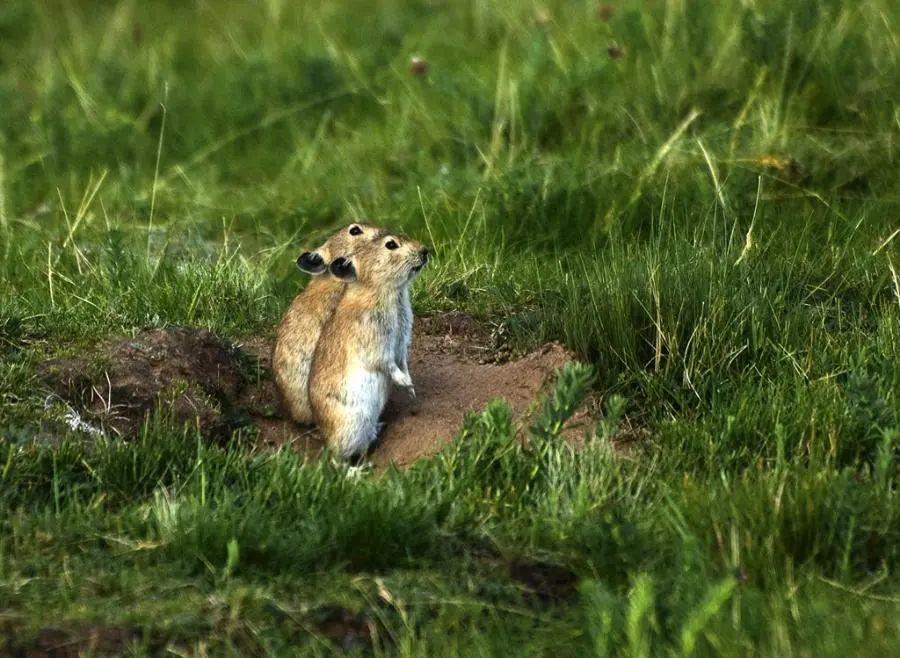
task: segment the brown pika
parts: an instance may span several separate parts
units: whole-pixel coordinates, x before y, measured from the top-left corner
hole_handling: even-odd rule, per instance
[[[278,326],[273,355],[273,369],[276,384],[285,408],[295,421],[304,424],[310,424],[314,421],[308,393],[308,382],[312,359],[323,326],[337,304],[345,283],[331,274],[327,266],[338,256],[352,256],[359,245],[371,241],[385,231],[377,227],[362,223],[354,223],[332,235],[323,245],[311,252],[304,252],[297,260],[298,268],[314,277],[295,298],[287,310]]]
[[[412,315],[409,304],[409,286],[428,262],[428,250],[420,243],[404,235],[384,234],[359,246],[353,255],[337,258],[329,265],[332,275],[347,283],[334,310],[323,328],[314,354],[309,383],[309,393],[313,414],[331,449],[344,458],[363,455],[376,438],[380,428],[379,417],[387,400],[391,382],[414,393],[407,366],[407,356],[412,326]]]

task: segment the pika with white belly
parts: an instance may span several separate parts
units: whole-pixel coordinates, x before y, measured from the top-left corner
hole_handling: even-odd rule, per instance
[[[336,306],[344,287],[344,281],[332,275],[328,267],[332,260],[341,256],[352,257],[358,247],[380,236],[385,230],[363,223],[354,223],[334,234],[316,250],[304,253],[297,259],[297,267],[314,277],[295,298],[279,323],[273,353],[273,368],[275,381],[284,407],[294,420],[303,424],[313,424],[313,416],[308,393],[308,382],[314,351],[324,325]]]
[[[409,304],[409,287],[428,261],[428,252],[421,243],[402,235],[384,234],[359,246],[354,255],[336,258],[330,265],[332,275],[346,284],[334,311],[323,328],[314,354],[309,381],[309,396],[314,418],[322,431],[330,448],[342,458],[363,455],[378,436],[379,418],[387,400],[391,383],[408,389],[414,394],[407,366],[407,356],[412,326],[412,315]]]

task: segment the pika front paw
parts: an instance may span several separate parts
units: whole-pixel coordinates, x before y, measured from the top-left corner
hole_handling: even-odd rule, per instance
[[[414,398],[415,395],[412,380],[408,372],[401,370],[395,366],[391,371],[391,380],[398,386],[410,390]]]
[[[416,394],[414,386],[410,376],[408,372],[404,373],[404,378],[402,382],[398,382],[398,385],[406,389],[410,396],[410,397],[415,398]]]
[[[404,388],[413,388],[413,383],[409,374],[401,372],[399,377],[395,380],[397,385]]]
[[[412,382],[412,377],[410,377],[408,372],[405,372],[397,368],[393,373],[391,377],[395,384],[401,388],[405,388],[409,393],[410,397],[416,397],[416,390]]]

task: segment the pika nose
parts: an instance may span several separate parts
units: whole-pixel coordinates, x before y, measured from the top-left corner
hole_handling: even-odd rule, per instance
[[[428,249],[423,247],[420,251],[419,254],[424,263],[425,262],[427,261],[429,257],[429,251]]]

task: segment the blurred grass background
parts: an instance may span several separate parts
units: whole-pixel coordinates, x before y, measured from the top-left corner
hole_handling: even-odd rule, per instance
[[[0,603],[16,634],[36,633],[45,614],[77,624],[133,625],[146,631],[143,651],[160,635],[197,653],[281,652],[303,639],[305,651],[325,651],[302,612],[320,600],[373,610],[389,637],[371,650],[411,654],[538,653],[884,654],[897,643],[897,443],[900,432],[900,312],[897,141],[900,134],[897,7],[887,0],[564,2],[34,2],[7,0],[0,8],[0,429],[0,528]],[[245,445],[207,449],[162,424],[133,444],[84,447],[77,437],[45,439],[43,392],[34,375],[39,360],[147,326],[204,325],[231,339],[268,334],[303,280],[292,265],[297,253],[358,216],[399,228],[433,245],[438,256],[414,289],[417,313],[459,309],[475,313],[522,347],[559,339],[596,367],[598,392],[625,396],[627,418],[650,437],[626,457],[597,446],[574,457],[561,445],[508,462],[509,432],[498,409],[488,409],[468,433],[496,449],[486,468],[477,455],[444,456],[408,473],[377,477],[353,490],[328,464],[302,465],[291,454],[259,455]],[[583,582],[577,598],[534,611],[488,563],[527,558],[565,565]],[[230,539],[255,558],[221,572]],[[377,582],[386,583],[396,605],[376,606]],[[455,468],[469,484],[465,496],[445,482]],[[347,551],[373,541],[372,554]],[[488,491],[516,491],[497,502]]]

